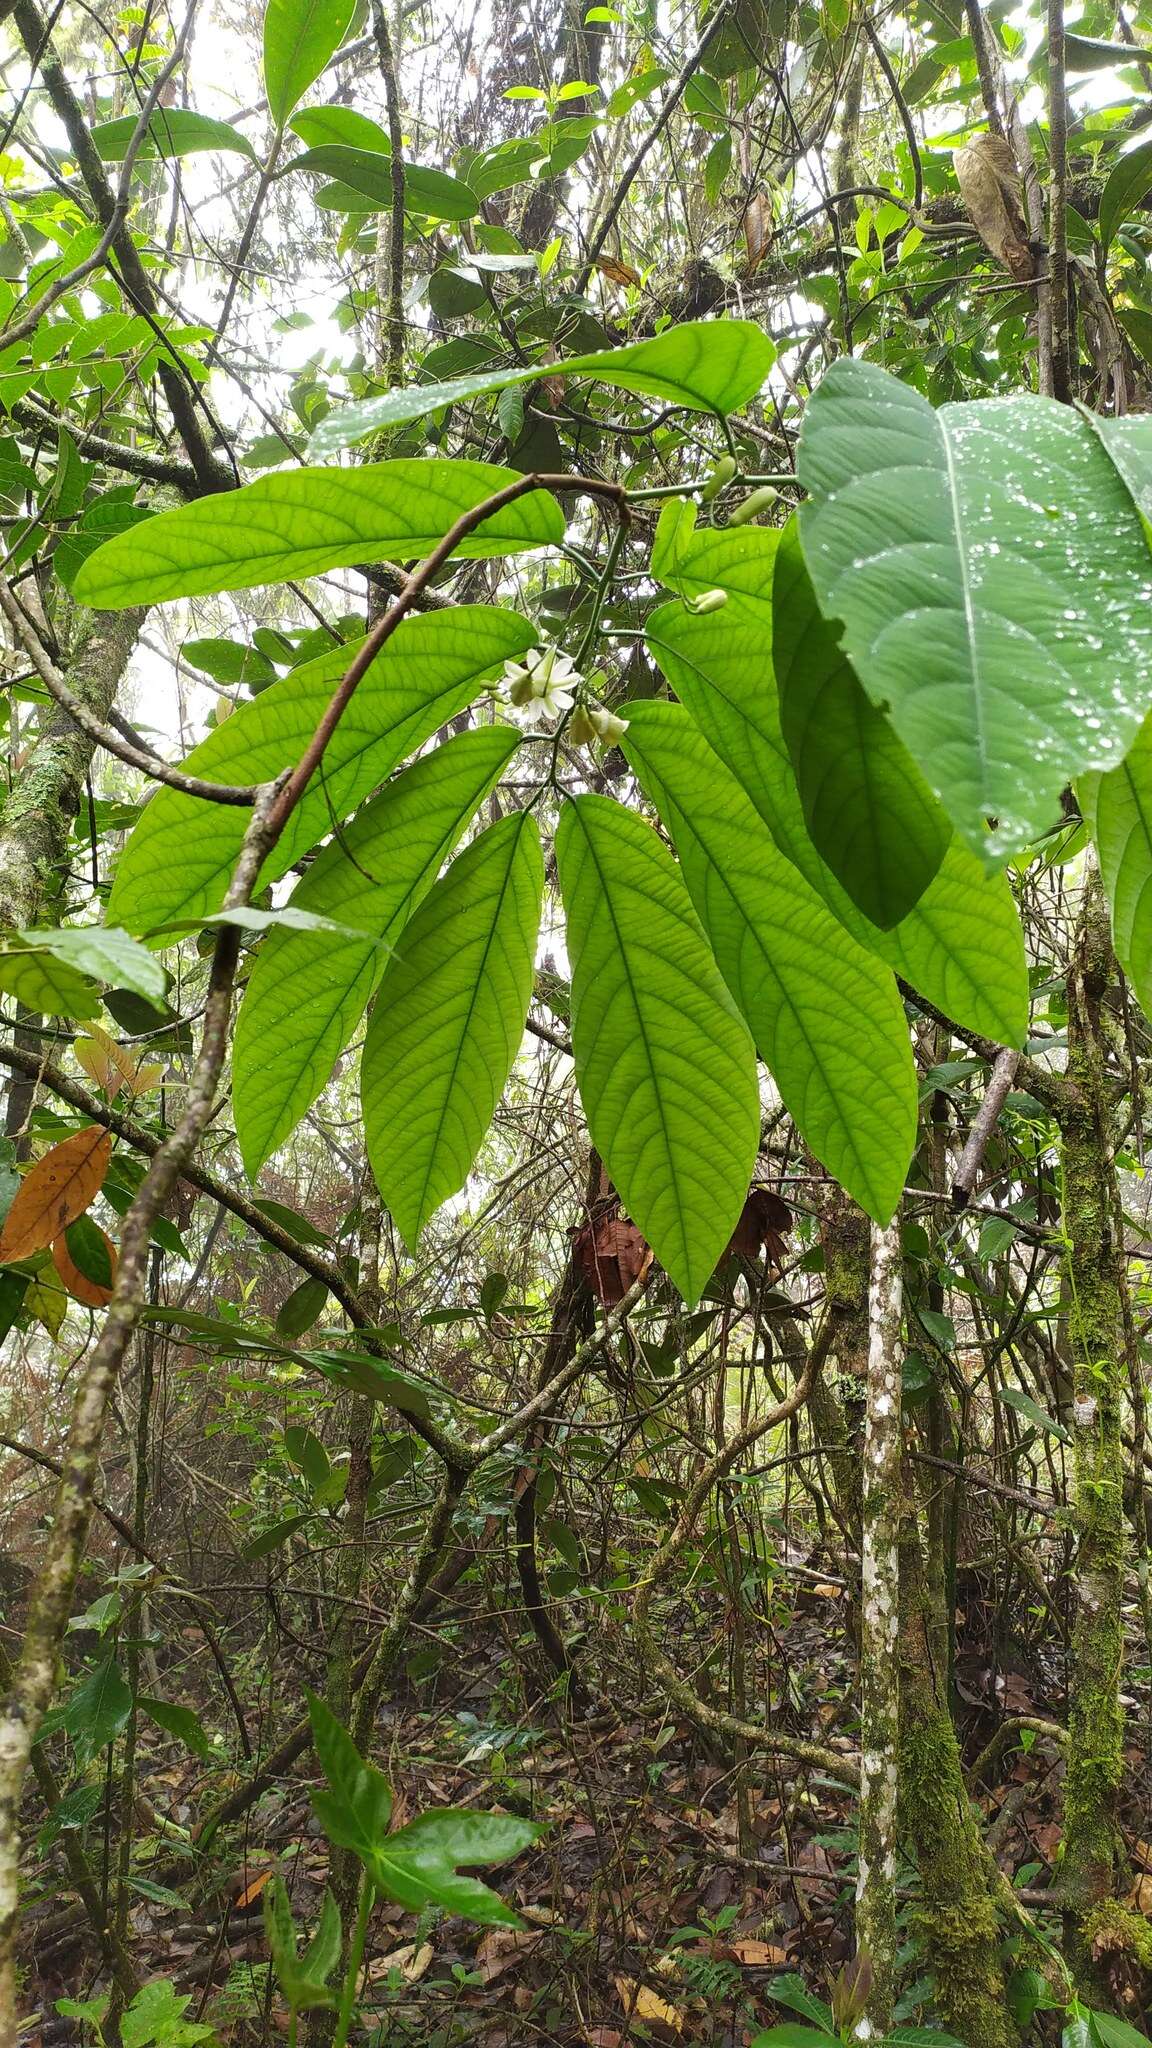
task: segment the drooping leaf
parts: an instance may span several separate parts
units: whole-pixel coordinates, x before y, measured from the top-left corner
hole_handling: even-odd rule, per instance
[[[1152,635],[1148,551],[1139,518],[1090,425],[1073,408],[1031,395],[933,408],[918,393],[871,363],[843,358],[831,368],[807,409],[798,468],[811,497],[799,516],[804,553],[823,611],[844,622],[843,646],[872,701],[888,708],[892,723],[972,850],[985,861],[1021,848],[1059,819],[1059,794],[1070,775],[1118,760],[1152,703]]]
[[[28,945],[18,934],[11,933],[0,946],[0,992],[14,997],[32,1012],[78,1020],[89,1020],[97,1015],[101,1006],[100,992],[91,979],[50,951]]]
[[[726,414],[737,410],[760,390],[774,363],[776,349],[760,326],[747,320],[687,322],[645,342],[558,362],[485,371],[445,382],[407,388],[333,412],[321,423],[312,439],[311,452],[328,456],[385,428],[423,417],[445,406],[537,380],[542,376],[575,375],[598,377],[615,386],[691,409]]]
[[[544,876],[538,831],[532,814],[519,811],[488,828],[460,855],[415,911],[399,940],[378,988],[362,1057],[361,1092],[368,1157],[378,1188],[405,1241],[414,1250],[426,1220],[466,1181],[521,1044],[532,982]]]
[[[1041,1408],[1037,1402],[1023,1390],[1013,1387],[1002,1387],[999,1391],[999,1397],[1005,1404],[1020,1413],[1043,1433],[1055,1436],[1065,1443],[1071,1443],[1071,1436],[1065,1426]]]
[[[915,1069],[904,1012],[891,973],[852,939],[776,846],[751,804],[682,707],[651,700],[628,705],[629,729],[622,744],[673,838],[690,895],[712,946],[716,961],[797,1126],[817,1157],[863,1207],[881,1224],[891,1219],[904,1185],[916,1138],[917,1094]]]
[[[1115,951],[1143,1010],[1152,1015],[1152,715],[1121,764],[1106,774],[1081,776],[1077,786],[1081,805],[1097,848],[1101,877],[1110,905]]]
[[[231,493],[191,501],[113,538],[87,558],[75,582],[77,599],[92,607],[119,608],[315,575],[384,558],[408,559],[429,553],[462,515],[516,479],[516,473],[485,463],[431,459],[372,463],[350,470],[304,468],[270,473]],[[459,558],[483,559],[562,540],[565,520],[555,500],[544,491],[533,491],[491,515],[458,545]]]
[[[1152,189],[1152,142],[1145,141],[1119,158],[1110,173],[1100,197],[1098,213],[1098,230],[1103,250],[1107,251],[1119,228]]]
[[[22,941],[29,946],[49,953],[82,974],[132,992],[153,1003],[162,1003],[166,997],[168,977],[162,964],[153,953],[124,931],[106,926],[73,926],[47,930],[29,930],[20,934]]]
[[[71,1737],[79,1765],[85,1765],[116,1737],[127,1723],[132,1706],[132,1694],[117,1664],[114,1651],[109,1651],[76,1686],[60,1713],[59,1723]]]
[[[866,917],[884,930],[898,924],[920,900],[939,869],[952,834],[950,824],[888,720],[868,698],[839,644],[837,630],[820,615],[793,519],[781,534],[773,578],[773,631],[771,657],[778,690],[782,733],[790,755],[808,833],[821,856]]]
[[[310,1350],[293,1354],[295,1361],[319,1373],[333,1384],[388,1406],[394,1406],[405,1412],[426,1416],[430,1411],[427,1393],[419,1383],[385,1362],[363,1353]]]
[[[206,1761],[215,1761],[217,1755],[198,1715],[191,1709],[176,1703],[164,1701],[151,1696],[140,1695],[138,1702],[139,1708],[162,1729],[183,1743],[191,1751]]]
[[[1027,1029],[1029,990],[1022,929],[1005,876],[989,876],[975,856],[954,836],[938,873],[916,908],[889,933],[866,919],[821,858],[808,834],[783,736],[771,664],[771,590],[778,535],[750,527],[696,534],[690,514],[661,522],[653,563],[655,574],[688,597],[713,587],[725,589],[729,601],[722,611],[696,617],[678,605],[666,605],[649,619],[646,632],[653,656],[715,750],[742,784],[779,846],[855,938],[879,956],[948,1016],[1005,1044],[1021,1044]]]
[[[13,1201],[0,1236],[0,1264],[23,1259],[51,1245],[73,1221],[87,1210],[101,1187],[111,1158],[112,1141],[108,1132],[92,1125],[51,1147],[26,1175]]]
[[[715,964],[681,875],[655,833],[643,821],[607,798],[586,795],[564,806],[556,846],[572,967],[572,1034],[578,1084],[592,1137],[625,1207],[690,1305],[695,1305],[729,1240],[744,1203],[759,1141],[759,1097],[752,1041]]]
[[[272,931],[256,959],[239,1012],[233,1056],[233,1084],[237,1134],[248,1175],[255,1179],[266,1159],[281,1145],[324,1086],[387,963],[388,950],[518,744],[517,732],[489,725],[464,733],[413,764],[357,815],[339,839],[323,851],[293,894],[293,905],[329,914],[337,923],[364,931],[364,939],[318,944],[288,931]]]
[[[510,612],[478,605],[405,619],[365,676],[326,750],[323,776],[314,778],[261,877],[262,886],[281,875],[388,775],[397,762],[467,704],[485,679],[507,659],[521,656],[536,638],[529,623]],[[121,857],[108,908],[109,917],[138,932],[219,907],[239,852],[248,813],[236,807],[208,804],[166,787],[148,804]],[[247,785],[272,776],[299,759],[349,660],[345,648],[295,669],[238,710],[187,757],[188,772]]]
[[[107,1234],[87,1216],[79,1216],[52,1244],[52,1259],[61,1282],[73,1298],[90,1307],[103,1307],[111,1300],[117,1267],[117,1252]]]
[[[341,183],[360,204],[361,209],[371,211],[392,208],[391,152],[326,142],[307,150],[283,169],[316,172]],[[480,200],[466,183],[440,170],[419,166],[405,160],[403,168],[405,203],[408,210],[455,223],[471,219],[480,211]]]
[[[356,0],[268,0],[264,18],[263,47],[263,70],[270,117],[281,128],[307,90],[320,75],[345,38],[356,10]]]
[[[255,162],[255,151],[243,132],[229,123],[185,108],[158,108],[135,155],[136,163],[177,158],[204,151],[229,151],[242,153]],[[93,126],[90,138],[103,162],[120,163],[126,157],[137,123],[137,116],[130,114]]]

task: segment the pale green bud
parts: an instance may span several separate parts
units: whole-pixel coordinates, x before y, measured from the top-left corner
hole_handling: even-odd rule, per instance
[[[765,485],[752,492],[750,496],[732,511],[729,517],[729,525],[735,527],[748,523],[776,502],[780,495],[774,486]]]
[[[727,454],[718,461],[700,492],[700,502],[704,504],[712,502],[737,473],[737,462],[731,454]]]

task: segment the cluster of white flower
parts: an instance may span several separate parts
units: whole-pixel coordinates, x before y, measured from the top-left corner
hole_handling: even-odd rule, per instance
[[[538,724],[571,711],[576,704],[576,692],[584,680],[569,656],[554,647],[538,647],[527,654],[522,661],[506,661],[504,677],[510,703],[528,713],[529,723]],[[573,740],[578,745],[596,737],[610,744],[615,741],[627,730],[627,721],[600,707],[580,705],[569,729]]]

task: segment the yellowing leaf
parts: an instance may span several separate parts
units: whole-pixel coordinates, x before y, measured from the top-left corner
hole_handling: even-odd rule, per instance
[[[93,1125],[52,1147],[27,1174],[11,1206],[0,1239],[0,1264],[22,1259],[51,1245],[75,1219],[87,1210],[103,1182],[111,1156],[112,1142],[110,1134]]]

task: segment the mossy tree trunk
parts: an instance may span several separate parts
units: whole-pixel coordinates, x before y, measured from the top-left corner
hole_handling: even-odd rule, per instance
[[[916,1915],[925,1958],[936,1979],[935,2000],[943,2021],[968,2048],[1018,2048],[1018,2037],[1007,2006],[991,1865],[964,1782],[958,1744],[948,1704],[946,1672],[939,1667],[934,1608],[925,1577],[922,1541],[911,1490],[906,1488],[900,1545],[900,1736],[898,1758],[898,1814],[901,1839],[919,1871],[923,1895]]]
[[[861,1785],[856,1923],[858,1948],[871,1961],[871,1987],[866,2015],[870,2038],[887,2031],[892,2013],[897,1946],[896,1905],[896,1843],[899,1674],[896,1655],[899,1621],[899,1538],[901,1515],[901,1387],[902,1259],[899,1217],[887,1229],[873,1228],[871,1242],[867,1400],[864,1446],[860,1655],[861,1689]]]
[[[1123,1251],[1110,1124],[1102,1031],[1103,1001],[1116,969],[1099,877],[1092,871],[1086,883],[1068,983],[1068,1075],[1078,1091],[1061,1115],[1063,1218],[1066,1247],[1065,1298],[1074,1375],[1072,1413],[1075,1518],[1078,1542],[1074,1582],[1075,1607],[1061,1890],[1073,1931],[1073,1956],[1087,1991],[1093,1989],[1088,1917],[1112,1898],[1118,1847],[1117,1796],[1123,1773],[1123,1715],[1119,1699],[1123,1652],[1122,1598],[1127,1546],[1123,1499],[1122,1405],[1125,1385]]]

